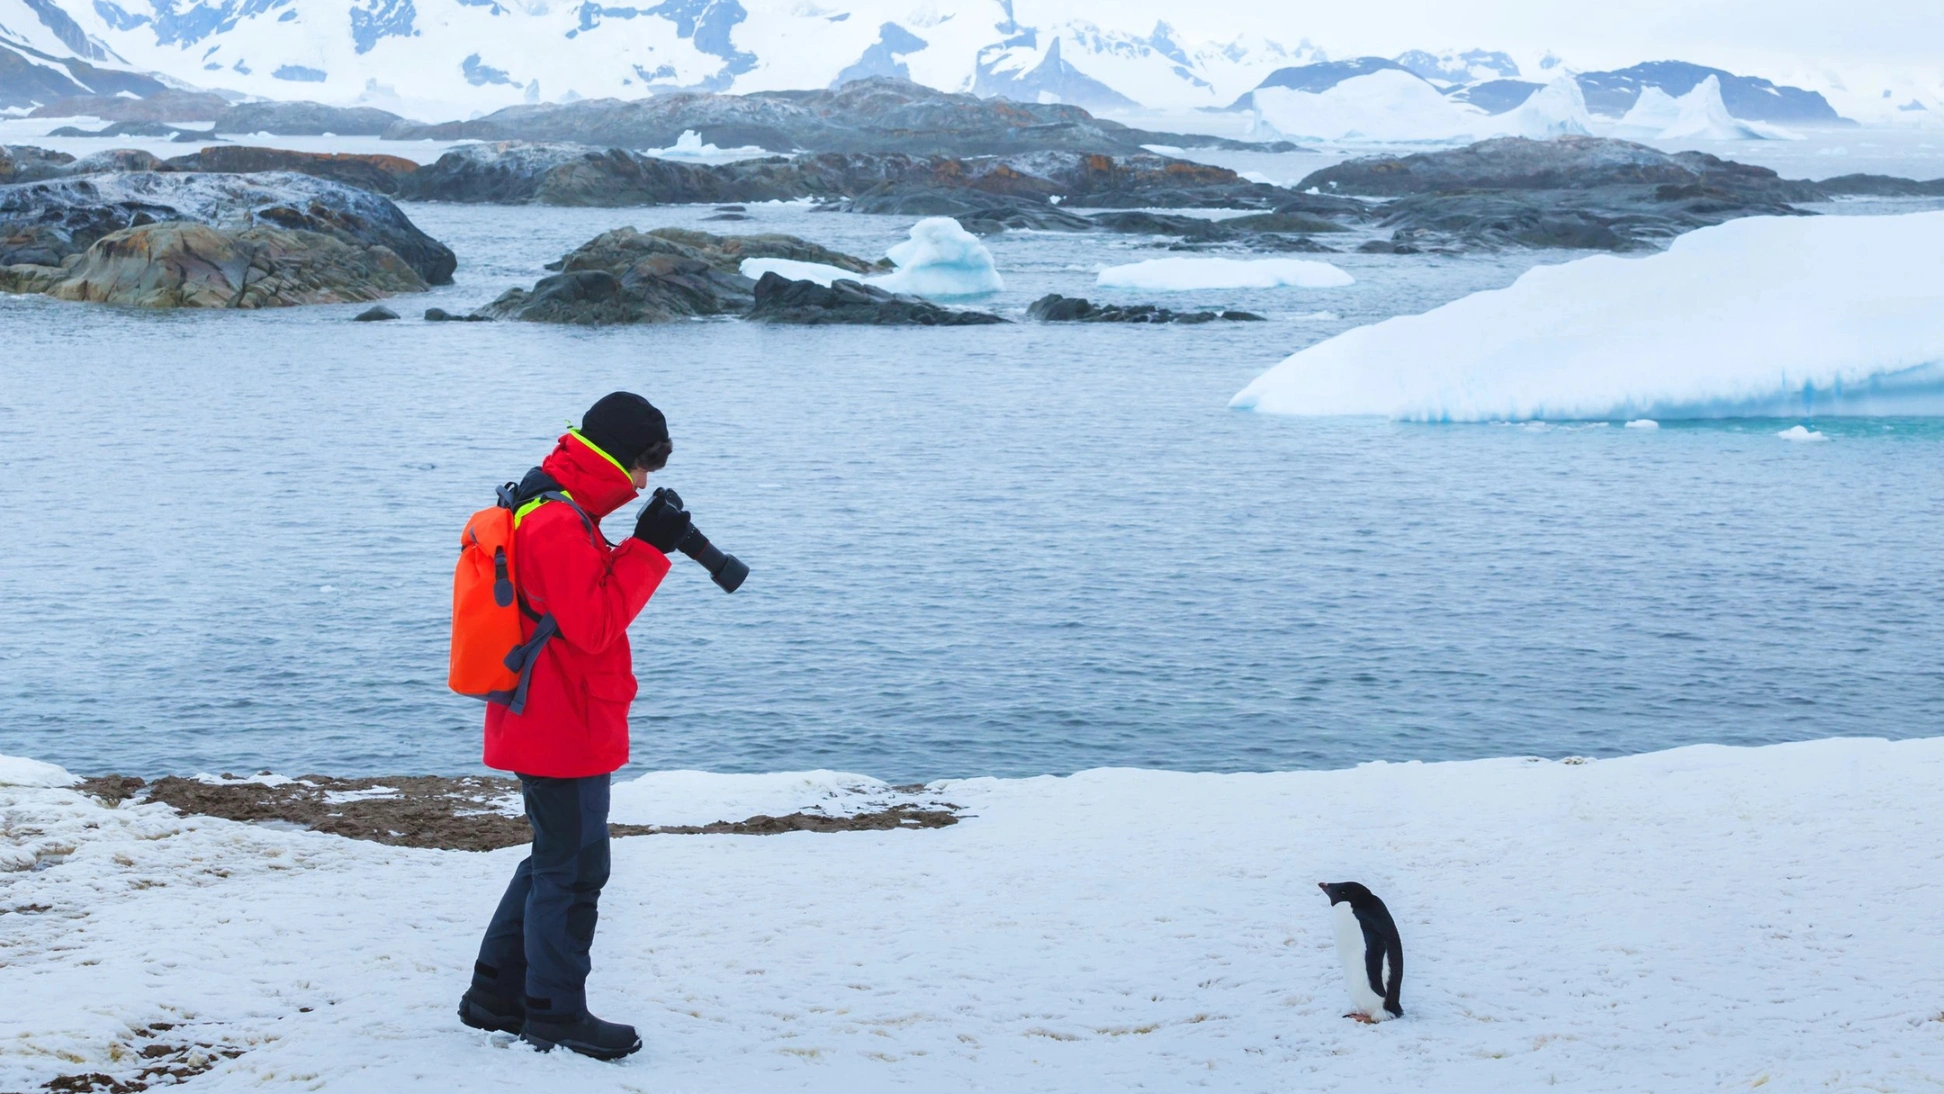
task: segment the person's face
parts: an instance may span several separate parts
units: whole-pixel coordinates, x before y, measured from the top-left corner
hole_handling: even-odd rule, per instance
[[[645,488],[650,472],[646,467],[637,466],[630,470],[630,479],[634,487],[638,490]]]

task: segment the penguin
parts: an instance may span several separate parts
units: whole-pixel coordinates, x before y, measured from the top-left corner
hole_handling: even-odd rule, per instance
[[[1319,883],[1319,888],[1331,899],[1338,950],[1345,972],[1346,984],[1354,1010],[1345,1016],[1370,1024],[1403,1015],[1400,999],[1403,957],[1401,939],[1394,921],[1384,903],[1359,882]]]

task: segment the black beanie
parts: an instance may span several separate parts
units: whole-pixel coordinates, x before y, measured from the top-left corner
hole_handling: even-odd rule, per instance
[[[625,468],[632,469],[639,458],[650,449],[670,439],[664,416],[642,396],[626,392],[614,392],[600,399],[585,413],[580,430],[583,436],[604,451]]]

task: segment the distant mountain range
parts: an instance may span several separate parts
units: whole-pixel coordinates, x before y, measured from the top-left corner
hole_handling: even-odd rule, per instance
[[[1306,40],[1286,45],[1250,31],[1225,42],[1187,41],[1165,22],[1137,32],[1076,19],[1029,25],[1016,20],[1012,0],[620,0],[556,4],[546,0],[0,0],[0,109],[19,110],[70,96],[149,95],[163,87],[214,90],[232,99],[261,98],[373,106],[424,118],[475,116],[511,105],[608,97],[628,99],[675,90],[752,91],[826,88],[872,76],[895,76],[945,90],[1105,111],[1245,108],[1258,87],[1321,91],[1356,75],[1396,68],[1494,114],[1516,108],[1559,69],[1550,55],[1528,72],[1505,52],[1470,50],[1333,60]],[[1819,93],[1676,60],[1577,75],[1589,109],[1598,114],[1622,115],[1647,86],[1678,97],[1715,74],[1728,109],[1739,118],[1797,124],[1836,123],[1837,114]]]
[[[1746,120],[1804,125],[1838,125],[1847,123],[1820,93],[1688,62],[1659,60],[1612,71],[1574,73],[1589,112],[1617,118],[1631,110],[1645,88],[1657,88],[1675,98],[1685,95],[1713,75],[1719,82],[1723,101],[1732,116]],[[1355,77],[1387,70],[1407,71],[1455,100],[1467,102],[1493,115],[1512,111],[1547,84],[1521,79],[1518,68],[1505,55],[1470,51],[1462,68],[1425,53],[1407,53],[1394,60],[1375,56],[1310,64],[1277,70],[1231,105],[1231,109],[1250,109],[1256,89],[1283,88],[1319,93]]]

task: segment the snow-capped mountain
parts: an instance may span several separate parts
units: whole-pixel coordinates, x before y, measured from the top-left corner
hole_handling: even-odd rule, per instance
[[[1077,104],[1096,109],[1223,106],[1280,67],[1322,59],[1306,41],[1289,47],[1253,34],[1222,42],[1188,41],[1165,23],[1131,29],[1078,21],[1028,25],[1015,20],[1011,0],[662,0],[627,4],[541,0],[0,0],[0,108],[103,90],[61,67],[67,61],[154,73],[177,82],[249,96],[363,104],[428,116],[477,113],[513,104],[687,89],[749,91],[824,87],[863,76],[895,75],[946,90]]]

